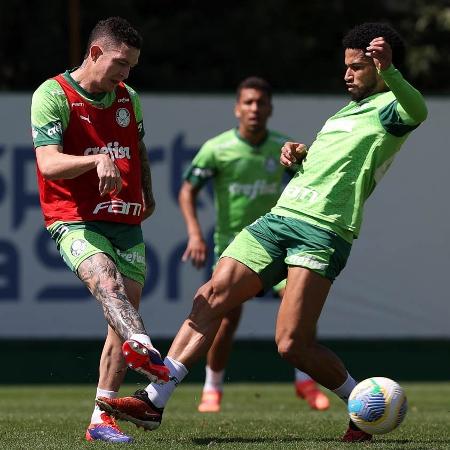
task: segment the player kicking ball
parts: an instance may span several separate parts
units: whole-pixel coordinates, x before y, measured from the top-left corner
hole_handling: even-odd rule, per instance
[[[34,93],[31,107],[33,136],[37,165],[37,174],[41,206],[46,226],[65,262],[84,284],[102,307],[108,326],[107,335],[100,361],[99,376],[96,397],[114,399],[123,381],[127,366],[141,373],[154,382],[168,382],[169,370],[152,344],[138,311],[146,272],[145,251],[141,223],[153,213],[155,207],[146,149],[142,139],[144,135],[141,107],[136,92],[124,83],[130,71],[138,62],[142,39],[125,19],[113,17],[99,22],[91,32],[84,61],[81,66],[45,81]],[[112,416],[102,412],[96,404],[85,436],[88,441],[133,442],[132,438],[121,431]]]
[[[404,44],[397,32],[387,25],[380,23],[366,23],[353,28],[343,39],[346,69],[344,79],[352,101],[326,121],[296,174],[287,186],[272,210],[242,231],[222,254],[211,279],[196,292],[191,312],[176,336],[165,361],[173,379],[164,385],[151,384],[133,396],[117,399],[99,398],[99,405],[111,414],[152,429],[161,421],[163,409],[178,384],[186,375],[191,366],[209,350],[219,327],[221,319],[230,311],[287,276],[286,290],[278,312],[275,336],[279,354],[295,367],[305,372],[346,402],[356,383],[338,356],[315,340],[315,329],[333,281],[345,267],[354,238],[358,237],[362,221],[364,204],[390,166],[396,154],[412,131],[427,118],[427,109],[422,95],[405,80],[394,64],[401,64],[404,53]],[[289,167],[295,163],[301,144],[288,141],[281,149],[280,162]],[[342,439],[347,442],[371,441],[372,436],[351,423]],[[145,414],[152,415],[152,420],[146,419]]]

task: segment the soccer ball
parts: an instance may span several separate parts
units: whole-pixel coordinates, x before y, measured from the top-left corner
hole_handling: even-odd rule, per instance
[[[383,434],[391,431],[401,424],[406,414],[407,408],[407,400],[404,392],[401,386],[393,380],[383,377],[372,377],[360,382],[352,391],[349,397],[348,408],[350,419],[362,430],[370,434]]]

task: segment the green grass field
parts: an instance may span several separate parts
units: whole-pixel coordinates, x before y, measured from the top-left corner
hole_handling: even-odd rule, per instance
[[[199,385],[188,384],[180,386],[167,407],[161,428],[153,432],[144,432],[127,423],[122,423],[124,431],[131,433],[136,439],[133,449],[200,449],[204,448],[231,449],[337,449],[360,448],[383,449],[450,449],[450,383],[402,383],[408,396],[409,410],[405,421],[399,429],[387,435],[376,437],[372,443],[352,444],[341,443],[339,439],[346,428],[347,418],[344,405],[340,400],[333,398],[331,408],[325,412],[311,411],[303,401],[297,399],[293,393],[293,386],[288,384],[227,384],[225,393],[222,412],[218,414],[200,414],[196,410],[200,389]],[[110,448],[119,444],[91,443],[84,441],[84,434],[91,412],[94,387],[82,386],[2,386],[0,390],[0,450],[29,449],[39,449],[52,450]],[[137,387],[128,385],[120,392],[125,395],[133,392]]]

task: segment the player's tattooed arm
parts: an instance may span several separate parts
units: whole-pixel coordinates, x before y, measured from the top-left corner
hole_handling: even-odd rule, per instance
[[[147,152],[145,145],[142,140],[139,143],[139,153],[141,161],[141,174],[144,205],[143,220],[144,220],[153,214],[155,207],[155,201],[153,196],[152,183],[151,172]]]
[[[138,312],[130,302],[126,295],[123,280],[114,263],[105,253],[98,253],[88,258],[82,262],[78,270],[78,276],[86,285],[94,297],[101,303],[107,323],[112,327],[118,336],[125,340],[129,339],[132,334],[147,334],[141,318]]]

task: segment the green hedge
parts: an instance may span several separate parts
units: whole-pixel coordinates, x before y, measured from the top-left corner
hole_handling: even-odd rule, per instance
[[[450,340],[329,340],[322,343],[333,349],[343,360],[354,377],[360,379],[372,376],[385,376],[400,380],[417,381],[450,380]],[[96,340],[34,340],[0,340],[3,369],[0,373],[0,384],[49,383],[96,383],[98,372],[98,364],[103,342]],[[238,340],[235,344],[226,374],[228,382],[254,381],[259,382],[280,382],[293,380],[292,368],[278,356],[274,341]],[[195,382],[202,381],[204,373],[202,361],[192,368],[186,381]],[[154,339],[154,343],[164,355],[167,351],[171,341]],[[142,381],[142,377],[130,372],[127,376],[127,382]]]

